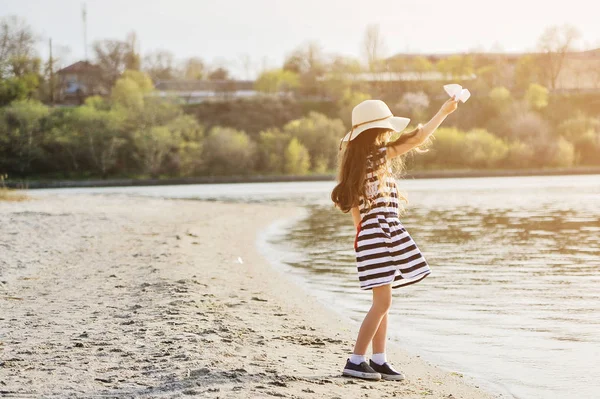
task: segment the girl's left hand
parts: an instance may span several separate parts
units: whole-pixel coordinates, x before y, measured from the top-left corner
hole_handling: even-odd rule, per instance
[[[455,99],[455,95],[445,102],[442,106],[440,110],[444,115],[448,115],[455,111],[457,109],[458,105],[458,100]]]

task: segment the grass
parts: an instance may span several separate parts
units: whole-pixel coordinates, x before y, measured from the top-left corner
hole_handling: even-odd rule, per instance
[[[24,201],[30,198],[20,190],[14,190],[10,189],[6,186],[4,182],[7,177],[6,175],[0,175],[0,201]]]

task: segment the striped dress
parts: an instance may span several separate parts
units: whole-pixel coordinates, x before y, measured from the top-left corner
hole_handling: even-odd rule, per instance
[[[361,221],[358,227],[354,246],[355,250],[360,288],[366,290],[391,283],[393,288],[397,288],[418,282],[431,273],[429,266],[416,244],[401,223],[398,215],[399,207],[397,186],[395,180],[391,177],[387,177],[385,183],[389,189],[388,193],[380,192],[378,176],[373,172],[386,163],[386,146],[382,146],[367,158],[366,195],[370,198],[372,203],[371,208],[361,196],[359,206]]]

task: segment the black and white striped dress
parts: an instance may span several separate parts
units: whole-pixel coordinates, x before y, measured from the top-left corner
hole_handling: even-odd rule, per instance
[[[367,158],[366,195],[370,198],[372,203],[371,208],[361,197],[359,207],[362,222],[358,225],[355,243],[356,258],[360,288],[365,290],[392,283],[392,288],[397,288],[418,282],[431,273],[429,266],[416,244],[401,223],[398,215],[399,205],[396,181],[391,177],[387,177],[385,183],[389,189],[387,193],[379,189],[379,181],[375,171],[386,163],[387,146],[383,146]]]

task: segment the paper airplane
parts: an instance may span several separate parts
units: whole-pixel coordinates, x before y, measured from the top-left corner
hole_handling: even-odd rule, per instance
[[[470,98],[471,94],[468,89],[464,89],[461,85],[457,84],[449,84],[444,86],[444,88],[447,93],[450,97],[455,96],[457,100],[461,101],[464,103]]]

